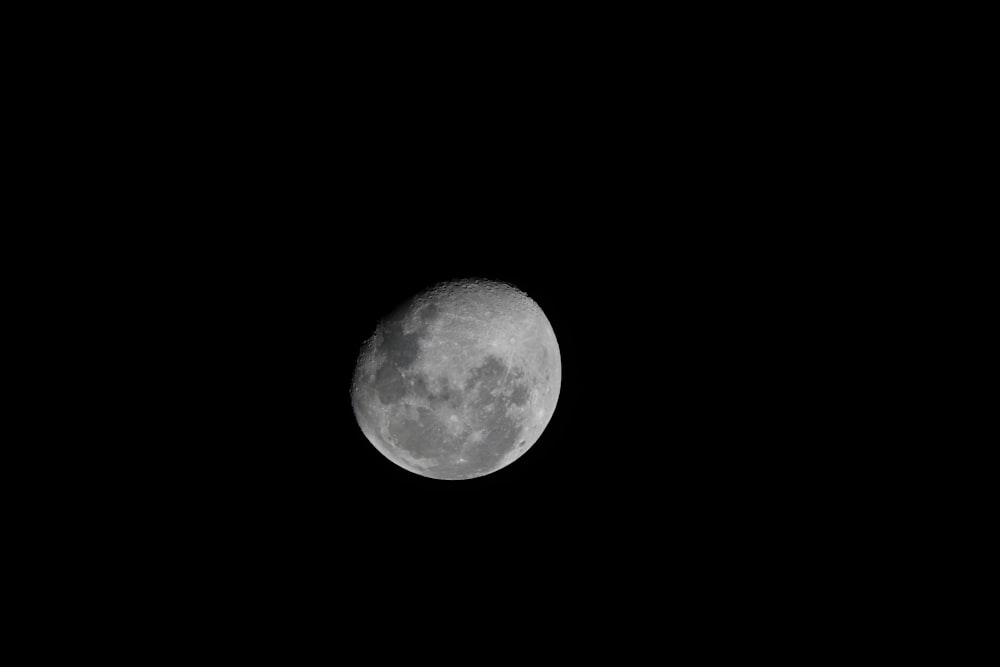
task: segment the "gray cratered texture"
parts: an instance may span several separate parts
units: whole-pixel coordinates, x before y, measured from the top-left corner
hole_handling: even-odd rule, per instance
[[[372,444],[390,460],[411,472],[438,479],[466,479],[489,474],[513,462],[537,441],[554,412],[561,384],[561,361],[556,337],[544,313],[532,299],[511,285],[492,281],[466,280],[440,284],[408,300],[380,323],[374,335],[366,342],[359,357],[352,386],[353,407],[361,429]]]

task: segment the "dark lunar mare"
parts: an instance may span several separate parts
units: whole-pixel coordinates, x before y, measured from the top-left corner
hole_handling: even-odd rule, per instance
[[[445,431],[442,425],[427,408],[422,407],[418,409],[419,416],[416,420],[409,418],[398,420],[393,420],[389,427],[389,431],[399,447],[415,457],[420,458],[436,458],[448,453],[450,439],[446,437]]]
[[[382,404],[387,405],[396,403],[407,394],[407,384],[401,372],[412,367],[420,353],[420,341],[427,336],[427,327],[437,315],[437,308],[431,305],[425,307],[419,314],[424,325],[409,335],[404,330],[404,322],[405,312],[398,311],[385,320],[381,328],[381,343],[375,352],[385,354],[385,360],[376,372],[373,385]]]
[[[522,405],[527,401],[528,389],[522,384],[515,385],[510,396],[503,395],[501,383],[520,374],[511,373],[498,357],[491,355],[479,366],[472,369],[461,391],[443,382],[444,388],[436,394],[429,392],[423,378],[413,386],[413,393],[429,401],[432,405],[446,403],[458,407],[466,400],[471,400],[469,406],[473,413],[472,430],[483,430],[483,439],[463,452],[462,447],[464,440],[452,437],[431,410],[420,406],[418,419],[403,417],[391,421],[389,432],[398,446],[413,457],[436,459],[441,463],[427,473],[434,475],[472,475],[484,473],[493,469],[504,455],[512,449],[522,430],[521,424],[507,413],[511,404]],[[453,458],[461,452],[466,459],[464,463],[453,463]]]
[[[528,400],[528,389],[523,383],[515,384],[509,397],[503,394],[501,383],[512,377],[519,377],[524,374],[511,372],[497,356],[489,355],[481,365],[471,370],[470,375],[465,385],[465,392],[471,392],[479,385],[471,406],[476,416],[475,427],[484,431],[484,439],[468,450],[469,461],[461,467],[456,467],[455,472],[477,474],[491,471],[514,446],[523,430],[521,423],[507,412],[511,405],[523,405]]]
[[[465,383],[465,390],[468,391],[472,390],[477,382],[481,382],[485,384],[489,384],[491,388],[495,388],[505,373],[507,369],[502,360],[494,355],[488,355],[483,364],[470,370],[469,377]]]
[[[427,337],[428,325],[439,315],[432,303],[419,311],[418,318],[422,324],[416,331],[408,334],[404,331],[405,312],[395,313],[384,321],[381,330],[381,343],[376,351],[386,357],[376,372],[373,386],[382,405],[400,405],[408,397],[418,397],[433,405],[447,404],[457,409],[468,400],[473,415],[471,428],[483,431],[483,439],[463,451],[463,441],[452,436],[434,413],[426,407],[419,407],[417,419],[408,416],[405,407],[391,419],[387,429],[396,445],[415,458],[436,460],[440,464],[425,471],[431,476],[474,476],[492,471],[504,456],[513,449],[523,432],[521,421],[507,413],[511,405],[524,406],[530,396],[521,368],[510,369],[497,355],[488,355],[482,364],[472,369],[463,386],[452,386],[445,377],[436,379],[436,391],[432,390],[429,379],[420,374],[411,374],[407,380],[402,372],[411,369],[419,356],[421,340]],[[460,464],[453,462],[461,451],[466,461]]]
[[[491,470],[499,463],[500,459],[512,449],[522,430],[522,426],[506,413],[506,407],[510,404],[508,399],[502,397],[495,400],[495,407],[488,412],[487,416],[481,423],[486,430],[486,436],[471,453],[470,466],[477,472]]]
[[[418,315],[422,322],[429,324],[436,320],[439,315],[439,309],[435,304],[431,303],[424,306],[418,311]]]

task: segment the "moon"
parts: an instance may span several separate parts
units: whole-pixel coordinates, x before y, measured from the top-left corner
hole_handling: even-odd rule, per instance
[[[462,280],[439,284],[407,300],[379,323],[373,336],[364,343],[354,373],[351,391],[353,409],[359,425],[368,440],[389,460],[414,474],[442,480],[470,479],[490,474],[517,460],[537,441],[553,416],[561,386],[561,357],[554,331],[538,304],[514,286],[505,283],[481,280]]]

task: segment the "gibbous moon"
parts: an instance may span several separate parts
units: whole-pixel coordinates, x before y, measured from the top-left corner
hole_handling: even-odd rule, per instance
[[[352,385],[352,402],[357,421],[369,441],[392,462],[413,473],[437,479],[469,479],[492,473],[517,460],[538,440],[555,411],[561,383],[561,359],[554,331],[540,307],[525,294],[509,284],[478,280],[465,280],[440,284],[409,299],[379,323],[374,335],[365,343],[358,360]]]

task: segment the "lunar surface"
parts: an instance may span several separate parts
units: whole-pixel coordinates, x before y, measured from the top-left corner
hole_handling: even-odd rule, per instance
[[[519,458],[538,440],[555,411],[561,383],[561,359],[555,335],[544,313],[532,299],[511,285],[496,282],[469,280],[440,284],[412,298],[379,323],[374,335],[363,346],[352,382],[352,401],[357,421],[369,441],[391,461],[411,472],[436,479],[469,479],[495,472]]]

